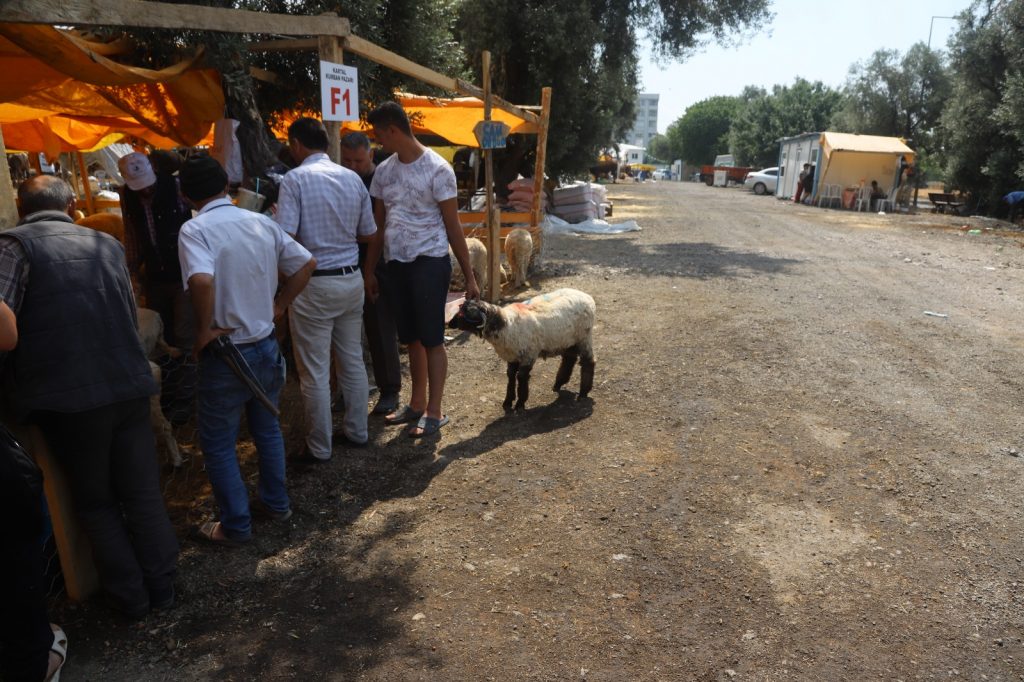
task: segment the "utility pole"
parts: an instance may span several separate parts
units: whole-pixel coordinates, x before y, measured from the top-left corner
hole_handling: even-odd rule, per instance
[[[953,16],[932,16],[930,21],[930,25],[928,41],[928,48],[931,49],[931,43],[934,24],[934,19],[945,19],[954,20],[957,18]]]

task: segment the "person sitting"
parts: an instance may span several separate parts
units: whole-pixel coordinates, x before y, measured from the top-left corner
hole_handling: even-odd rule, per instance
[[[887,198],[887,193],[879,186],[876,180],[872,180],[870,188],[870,205],[872,211],[876,210],[879,200]]]

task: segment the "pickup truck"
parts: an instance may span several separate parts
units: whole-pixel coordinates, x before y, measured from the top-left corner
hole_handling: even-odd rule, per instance
[[[727,175],[727,183],[739,184],[743,184],[747,174],[751,172],[754,168],[748,167],[705,165],[700,169],[700,180],[709,186],[713,185],[715,171],[725,171]]]

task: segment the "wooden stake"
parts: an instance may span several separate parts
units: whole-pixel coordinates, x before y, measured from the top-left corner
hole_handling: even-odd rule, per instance
[[[491,302],[497,302],[500,294],[500,254],[501,250],[500,229],[500,220],[495,209],[494,192],[493,153],[492,149],[484,149],[483,154],[485,169],[486,205],[488,244],[488,265],[487,300]],[[490,121],[492,116],[491,87],[491,55],[489,51],[482,51],[482,66],[484,113],[484,120]],[[481,282],[478,286],[482,287],[486,285]]]
[[[319,60],[340,64],[343,63],[342,40],[335,36],[322,35],[318,37],[319,45]],[[328,156],[334,163],[340,163],[340,139],[341,121],[323,121],[328,134]]]
[[[13,228],[18,223],[18,214],[12,180],[6,158],[6,150],[3,139],[2,130],[0,128],[0,155],[4,161],[0,166],[0,230]]]
[[[544,172],[546,161],[546,149],[550,118],[550,111],[552,88],[546,86],[542,91],[541,114],[540,126],[537,136],[536,144],[532,207],[531,208],[531,227],[537,228],[541,221],[541,203],[544,187]]]
[[[82,152],[77,151],[73,153],[77,158],[77,162],[82,184],[88,216],[94,214],[96,211],[94,200],[91,190],[91,185],[88,178],[88,172]]]

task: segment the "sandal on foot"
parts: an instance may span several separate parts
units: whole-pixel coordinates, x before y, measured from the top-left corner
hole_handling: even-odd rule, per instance
[[[50,651],[57,654],[61,658],[61,662],[51,676],[46,678],[46,682],[59,682],[60,675],[67,658],[68,639],[61,627],[55,624],[50,625],[53,632],[53,643],[51,644]]]
[[[408,436],[412,438],[417,438],[429,436],[435,434],[444,426],[450,422],[449,417],[445,415],[439,419],[427,416],[421,416],[415,425],[409,428],[408,432]],[[419,429],[419,433],[414,432]]]
[[[407,404],[392,414],[385,417],[384,422],[388,425],[395,425],[414,422],[418,421],[423,416],[423,411],[416,411]]]
[[[226,536],[223,531],[222,524],[218,521],[211,521],[203,524],[195,531],[198,538],[215,545],[229,547],[237,547],[246,541],[235,540]],[[219,528],[222,536],[217,538],[217,532]]]

